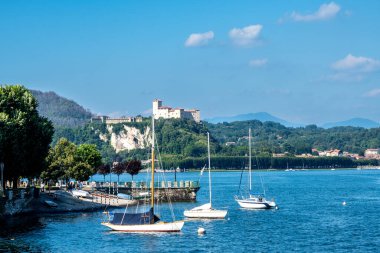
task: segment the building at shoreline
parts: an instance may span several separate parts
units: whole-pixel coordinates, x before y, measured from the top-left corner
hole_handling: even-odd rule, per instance
[[[95,117],[92,117],[91,119],[91,123],[104,123],[108,125],[113,124],[125,123],[136,122],[142,122],[143,118],[141,116],[131,117],[109,118],[111,117],[105,116],[99,116]]]
[[[200,121],[200,111],[197,109],[190,109],[176,108],[172,108],[167,106],[163,106],[162,104],[162,100],[156,99],[154,100],[153,101],[153,115],[155,119],[163,118],[166,119],[170,118],[183,119],[189,119],[199,123]]]
[[[366,149],[364,153],[365,158],[370,159],[380,159],[380,149]]]

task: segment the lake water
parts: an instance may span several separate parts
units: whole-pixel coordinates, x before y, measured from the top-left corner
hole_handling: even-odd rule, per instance
[[[229,213],[225,220],[211,221],[192,221],[186,222],[182,232],[171,234],[134,234],[110,232],[106,227],[100,225],[103,216],[101,212],[52,215],[47,217],[35,217],[26,221],[20,218],[12,220],[13,228],[2,227],[0,233],[0,249],[9,248],[17,252],[141,252],[293,252],[379,252],[380,244],[380,170],[323,170],[313,171],[284,171],[256,172],[254,178],[255,186],[260,186],[258,174],[263,178],[268,197],[274,196],[280,210],[242,210],[232,198],[237,193],[241,172],[212,172],[213,186],[213,207],[221,209],[228,209]],[[172,203],[177,219],[183,219],[183,210],[208,202],[208,182],[206,172],[201,179],[202,189],[198,192],[197,203]],[[177,173],[177,179],[199,180],[199,173]],[[161,207],[162,216],[168,217],[169,209],[166,204]],[[206,234],[201,236],[196,233],[199,226],[205,228]],[[146,175],[140,175],[135,179],[143,180]],[[123,176],[122,180],[130,180],[130,176]],[[173,174],[169,174],[167,179],[172,179]],[[248,181],[244,174],[243,182]],[[341,205],[345,201],[347,205]]]

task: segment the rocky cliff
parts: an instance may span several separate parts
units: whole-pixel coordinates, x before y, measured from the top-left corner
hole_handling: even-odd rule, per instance
[[[114,148],[117,153],[121,151],[127,150],[128,151],[136,149],[144,149],[150,147],[152,143],[151,129],[149,126],[145,127],[143,131],[135,127],[131,126],[123,125],[123,129],[119,131],[115,131],[113,125],[108,125],[107,128],[108,133],[99,133],[99,137],[102,141],[109,142],[112,147]]]

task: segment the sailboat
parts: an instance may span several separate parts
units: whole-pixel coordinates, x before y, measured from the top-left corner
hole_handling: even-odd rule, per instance
[[[208,166],[209,188],[209,203],[196,207],[190,210],[185,210],[184,212],[184,216],[188,218],[196,218],[215,219],[224,219],[227,214],[227,210],[217,210],[212,207],[212,193],[211,176],[210,169],[211,171],[210,156],[210,142],[209,133],[207,133],[208,143]]]
[[[266,209],[277,208],[277,206],[274,200],[267,200],[265,197],[265,191],[263,195],[251,195],[252,185],[252,178],[251,174],[252,168],[251,163],[252,165],[251,158],[251,129],[249,129],[249,138],[248,136],[249,142],[249,196],[247,197],[243,197],[235,196],[235,199],[240,206],[240,207],[250,209]]]
[[[109,215],[109,220],[106,222],[102,222],[102,225],[106,226],[113,230],[117,231],[130,232],[146,233],[153,232],[180,232],[184,224],[184,220],[180,221],[166,222],[160,221],[159,217],[155,215],[154,194],[155,194],[154,190],[155,164],[155,142],[154,121],[154,117],[152,117],[152,151],[151,174],[151,181],[152,179],[150,198],[150,208],[144,212],[140,213],[135,212],[133,213],[127,213],[127,207],[124,212],[114,213],[113,218]]]

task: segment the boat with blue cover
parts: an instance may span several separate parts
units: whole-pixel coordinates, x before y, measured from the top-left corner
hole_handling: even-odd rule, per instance
[[[150,207],[146,210],[142,212],[129,212],[127,205],[124,212],[108,213],[108,221],[101,223],[105,226],[115,231],[132,232],[140,233],[159,232],[179,232],[184,225],[184,221],[175,221],[173,211],[172,212],[173,222],[165,222],[161,221],[159,217],[155,213],[155,199],[154,197],[155,193],[154,188],[155,168],[155,144],[154,121],[154,117],[152,117],[152,147],[151,178]]]

